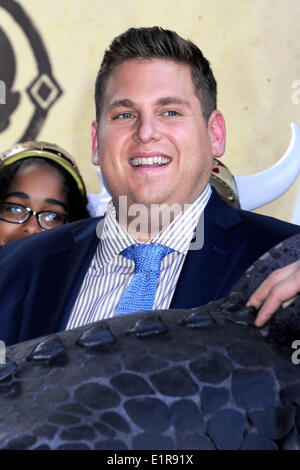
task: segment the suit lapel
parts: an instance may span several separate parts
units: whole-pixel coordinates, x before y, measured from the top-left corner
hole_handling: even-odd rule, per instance
[[[210,301],[226,295],[235,279],[239,277],[239,273],[234,268],[239,257],[246,244],[244,230],[244,225],[237,211],[225,203],[213,189],[213,193],[208,203],[204,213],[204,244],[202,249],[198,250],[189,250],[186,257],[170,307],[171,308],[191,308],[195,306],[206,304]]]

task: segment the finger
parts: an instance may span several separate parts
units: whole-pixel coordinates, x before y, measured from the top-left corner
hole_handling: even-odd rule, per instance
[[[271,317],[279,307],[283,304],[289,305],[294,299],[296,294],[300,291],[300,274],[298,270],[293,273],[290,276],[274,286],[270,291],[263,305],[259,311],[258,315],[255,321],[255,325],[260,327],[264,325]]]
[[[274,286],[275,286],[295,272],[299,266],[298,262],[296,262],[278,270],[276,270],[267,277],[263,282],[250,297],[247,303],[247,306],[252,306],[258,309],[263,303],[269,295]]]
[[[273,295],[270,294],[267,298],[262,307],[261,307],[255,320],[255,325],[258,327],[262,327],[272,316],[280,307],[281,305],[281,301],[280,297],[277,296],[273,294]]]
[[[250,297],[247,303],[247,306],[252,306],[258,309],[264,302],[270,294],[271,290],[285,278],[285,273],[278,271],[274,271],[271,275],[266,278],[263,282]]]

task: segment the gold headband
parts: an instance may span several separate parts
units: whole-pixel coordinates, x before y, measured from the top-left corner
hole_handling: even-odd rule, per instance
[[[76,163],[72,157],[63,149],[57,145],[46,142],[30,141],[32,142],[25,142],[17,144],[3,153],[0,153],[0,165],[9,165],[20,160],[32,157],[42,158],[52,160],[69,172],[75,181],[82,195],[85,196],[86,192],[84,183]]]

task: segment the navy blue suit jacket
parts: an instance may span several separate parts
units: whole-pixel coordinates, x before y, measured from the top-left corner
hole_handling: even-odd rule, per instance
[[[10,243],[0,249],[0,337],[7,345],[64,330],[72,308],[99,241],[95,231],[100,218],[94,218],[69,224],[59,228]],[[188,252],[175,291],[170,308],[192,308],[227,295],[246,269],[262,254],[281,241],[300,232],[300,227],[268,217],[230,207],[214,191],[204,212],[204,245],[202,249]]]

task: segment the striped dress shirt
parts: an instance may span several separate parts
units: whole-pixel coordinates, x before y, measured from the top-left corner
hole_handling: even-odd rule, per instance
[[[121,297],[135,274],[135,265],[134,261],[122,256],[121,252],[130,245],[140,243],[131,236],[116,220],[116,213],[113,203],[109,202],[104,220],[103,231],[98,246],[81,286],[80,290],[71,312],[66,329],[70,329],[101,320],[109,318],[115,315]],[[153,309],[168,309],[172,299],[181,270],[199,219],[211,195],[211,188],[209,184],[197,199],[180,213],[160,232],[146,243],[161,244],[175,250],[166,256],[162,261],[154,305]]]

